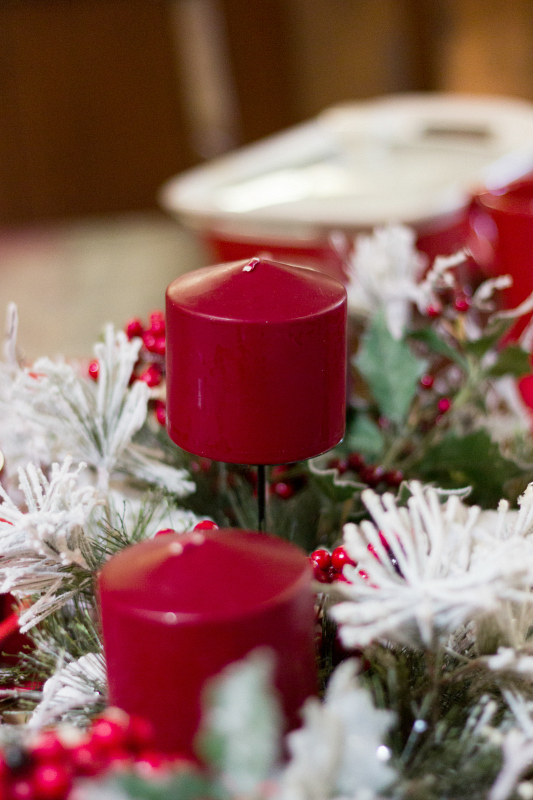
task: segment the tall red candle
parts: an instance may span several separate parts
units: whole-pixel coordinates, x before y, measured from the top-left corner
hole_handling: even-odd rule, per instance
[[[167,373],[167,426],[170,437],[184,449],[195,454],[230,463],[268,464],[292,462],[315,456],[338,444],[344,434],[346,378],[346,291],[335,279],[314,270],[257,259],[204,268],[180,277],[169,286],[166,299]]]
[[[199,725],[201,692],[207,679],[219,673],[227,664],[239,659],[258,646],[269,646],[276,655],[275,679],[288,723],[292,727],[300,723],[297,712],[305,699],[316,691],[316,670],[313,637],[313,597],[309,564],[305,553],[293,545],[274,536],[230,529],[219,531],[199,531],[184,535],[163,535],[125,549],[104,566],[99,577],[99,597],[111,703],[130,713],[143,716],[153,722],[158,746],[164,751],[193,755],[193,737]]]

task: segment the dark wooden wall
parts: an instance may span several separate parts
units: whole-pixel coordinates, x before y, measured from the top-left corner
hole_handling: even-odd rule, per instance
[[[153,207],[157,190],[162,181],[195,161],[187,143],[166,4],[161,0],[2,0],[0,7],[0,221],[16,221]]]
[[[194,150],[178,54],[180,37],[189,35],[176,26],[178,4],[195,0],[0,0],[0,224],[25,222],[157,207],[157,190],[166,179],[201,160]],[[227,59],[236,99],[236,145],[257,139],[313,115],[332,103],[395,91],[437,89],[514,94],[533,99],[533,1],[509,0],[505,3],[488,3],[484,0],[210,0],[216,3],[225,27]]]

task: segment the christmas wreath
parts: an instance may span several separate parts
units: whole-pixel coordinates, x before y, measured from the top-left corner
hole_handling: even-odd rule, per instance
[[[134,318],[118,333],[109,325],[89,364],[43,358],[27,365],[17,346],[17,310],[10,306],[0,381],[0,448],[3,455],[0,513],[0,592],[11,597],[2,623],[0,797],[37,800],[149,798],[155,800],[246,797],[301,800],[405,798],[411,800],[533,798],[533,447],[527,393],[533,330],[526,317],[533,307],[529,299],[516,310],[502,310],[497,300],[509,277],[477,279],[464,253],[424,265],[408,228],[389,227],[359,240],[354,255],[347,241],[335,238],[349,268],[348,294],[351,311],[350,402],[345,439],[335,450],[304,463],[269,468],[268,530],[301,545],[310,556],[316,582],[316,635],[323,696],[308,700],[302,710],[302,726],[283,739],[269,661],[259,652],[229,667],[206,692],[204,720],[198,735],[198,762],[157,753],[148,723],[107,706],[105,667],[94,592],[94,576],[109,557],[132,544],[170,530],[182,533],[201,526],[256,527],[255,471],[250,467],[217,463],[179,451],[165,433],[165,321],[156,311],[147,324]]]

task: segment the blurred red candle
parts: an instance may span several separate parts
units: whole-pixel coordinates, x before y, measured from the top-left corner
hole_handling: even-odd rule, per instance
[[[193,755],[192,742],[199,723],[201,695],[205,681],[256,647],[269,646],[276,655],[275,681],[290,728],[301,723],[297,713],[305,698],[316,691],[316,669],[313,636],[314,611],[310,568],[305,553],[290,543],[273,536],[238,530],[224,530],[162,535],[126,549],[106,563],[99,576],[99,597],[111,704],[152,721],[160,750]]]
[[[169,435],[179,446],[194,454],[230,463],[267,464],[294,462],[320,454],[338,444],[344,434],[346,391],[346,290],[335,279],[314,270],[277,263],[258,258],[200,269],[179,278],[168,287],[166,303],[167,357],[167,423]]]

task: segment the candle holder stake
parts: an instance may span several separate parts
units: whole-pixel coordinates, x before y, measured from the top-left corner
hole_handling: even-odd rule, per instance
[[[257,498],[258,520],[258,531],[265,532],[266,505],[267,489],[265,465],[259,464],[257,467]]]

